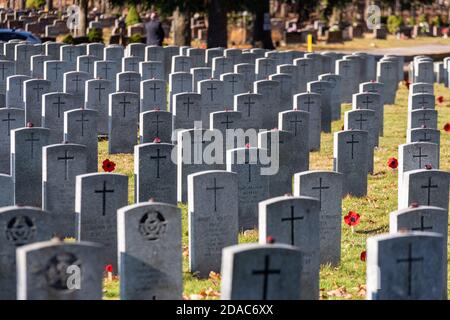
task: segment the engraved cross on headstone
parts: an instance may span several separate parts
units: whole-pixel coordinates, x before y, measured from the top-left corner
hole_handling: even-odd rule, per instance
[[[58,98],[57,102],[53,102],[53,105],[57,105],[57,115],[59,119],[61,116],[61,105],[65,105],[65,102],[61,101],[61,96],[58,96]]]
[[[150,159],[158,161],[157,162],[157,171],[156,178],[160,179],[160,161],[161,159],[165,159],[168,157],[166,156],[161,156],[160,151],[162,150],[158,148],[156,151],[157,151],[157,155],[155,156],[150,156]]]
[[[351,141],[346,141],[346,144],[351,144],[351,159],[355,158],[354,157],[354,144],[358,144],[360,142],[355,140],[354,141],[354,136],[352,133],[351,137]]]
[[[106,187],[107,182],[105,181],[103,181],[103,186],[102,190],[95,190],[94,193],[101,193],[102,195],[102,215],[105,216],[106,214],[106,193],[114,193],[114,189],[107,189],[107,185]]]
[[[416,158],[418,158],[419,164],[419,168],[417,169],[421,169],[422,167],[422,158],[426,158],[429,156],[425,154],[422,154],[422,147],[419,146],[419,153],[416,155],[412,154],[413,159]]]
[[[31,154],[30,158],[33,159],[34,157],[34,142],[36,142],[40,141],[40,139],[34,138],[34,134],[36,134],[32,132],[30,133],[30,137],[29,139],[25,139],[26,142],[31,142],[30,147],[30,152]]]
[[[427,189],[427,205],[429,206],[431,203],[431,193],[432,189],[437,189],[438,187],[438,185],[433,185],[432,183],[432,179],[430,176],[428,179],[428,183],[425,185],[421,185],[421,189]]]
[[[85,119],[85,114],[83,110],[81,113],[81,119],[75,121],[77,122],[81,122],[81,136],[84,136],[84,124],[85,122],[89,122],[89,119]]]
[[[270,257],[269,255],[265,255],[264,262],[264,269],[262,270],[254,270],[252,271],[252,275],[262,275],[263,277],[263,289],[262,300],[267,300],[268,287],[269,277],[271,275],[277,274],[280,275],[282,270],[278,269],[270,269]]]
[[[221,190],[225,188],[223,187],[218,187],[217,184],[216,178],[214,178],[214,186],[212,187],[206,187],[206,190],[209,191],[214,191],[214,211],[217,212],[217,190]]]
[[[322,179],[320,176],[319,181],[319,186],[317,187],[312,187],[312,190],[319,190],[319,198],[320,206],[321,208],[322,198],[322,190],[325,190],[330,189],[330,186],[322,186]]]
[[[282,222],[287,221],[291,222],[290,223],[290,231],[291,245],[294,245],[295,243],[295,221],[298,220],[303,220],[304,218],[304,216],[295,216],[295,210],[294,206],[291,206],[290,209],[290,216],[286,218],[282,218],[281,220]]]
[[[65,150],[64,152],[64,156],[62,157],[57,157],[57,160],[62,160],[64,161],[65,171],[65,180],[68,180],[68,168],[69,170],[68,161],[70,160],[74,160],[74,156],[68,156],[68,150]]]
[[[396,260],[397,264],[400,263],[407,263],[407,277],[408,285],[407,283],[408,289],[408,296],[410,296],[412,292],[412,271],[413,263],[416,262],[423,262],[425,258],[421,257],[413,257],[412,254],[412,244],[408,244],[408,257],[406,258],[398,259]]]
[[[8,136],[10,136],[11,125],[11,121],[16,121],[16,119],[15,118],[11,118],[11,116],[10,112],[7,113],[7,117],[6,119],[2,119],[2,122],[7,122],[7,126]]]

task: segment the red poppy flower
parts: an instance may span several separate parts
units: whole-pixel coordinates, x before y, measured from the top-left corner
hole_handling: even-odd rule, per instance
[[[426,164],[425,167],[425,169],[430,170],[432,169],[432,165],[430,164]]]
[[[443,131],[450,132],[450,123],[446,123],[443,128],[445,130]]]
[[[27,122],[26,126],[29,128],[34,127],[34,124],[31,122]]]
[[[367,256],[366,251],[362,251],[360,255],[360,260],[364,262],[366,261],[366,254]]]
[[[347,215],[344,218],[344,222],[348,225],[353,227],[354,226],[358,225],[360,221],[360,216],[358,213],[351,211],[349,211]]]
[[[245,148],[249,149],[250,148],[250,144],[248,142],[245,146]]]
[[[161,139],[158,137],[156,137],[153,141],[153,143],[161,143]]]
[[[109,264],[105,266],[105,270],[106,272],[111,273],[113,272],[113,266],[110,264]]]
[[[419,207],[419,206],[418,202],[412,202],[410,205],[411,208],[415,208]]]
[[[388,159],[388,163],[387,163],[390,168],[395,169],[398,167],[398,160],[394,157],[392,157]]]
[[[438,103],[441,104],[444,102],[444,97],[442,96],[438,96],[437,99]]]
[[[105,172],[111,172],[115,170],[115,168],[116,164],[112,161],[111,161],[108,159],[107,159],[103,161],[102,167]]]
[[[267,243],[271,244],[275,243],[275,239],[271,236],[268,236],[267,239]]]

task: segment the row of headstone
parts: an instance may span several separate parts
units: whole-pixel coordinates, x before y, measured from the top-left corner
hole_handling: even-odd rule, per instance
[[[426,299],[447,300],[447,267],[448,215],[450,173],[439,170],[440,138],[437,121],[433,83],[445,81],[433,75],[433,63],[431,59],[419,56],[415,57],[409,68],[409,78],[413,83],[409,86],[407,139],[406,144],[399,145],[398,168],[398,211],[390,213],[389,234],[372,237],[367,240],[367,299],[382,300],[390,299],[421,300]]]
[[[129,45],[120,59],[124,69],[117,75],[116,91],[112,88],[102,105],[108,107],[109,151],[135,153],[135,204],[127,208],[128,179],[123,175],[90,173],[89,164],[98,164],[91,154],[97,154],[96,111],[81,108],[61,109],[61,99],[81,102],[84,95],[93,101],[102,93],[101,82],[81,88],[79,82],[92,82],[90,64],[103,61],[80,56],[74,60],[70,48],[60,50],[59,62],[45,61],[49,66],[59,67],[67,62],[73,68],[77,62],[87,69],[66,72],[60,80],[64,88],[72,81],[74,85],[60,94],[53,92],[55,79],[47,80],[48,93],[39,98],[40,88],[27,100],[39,108],[38,99],[49,103],[41,119],[43,127],[56,122],[69,143],[58,144],[57,134],[46,128],[21,128],[27,120],[27,111],[21,124],[13,133],[11,148],[14,176],[4,178],[18,193],[20,206],[31,200],[52,214],[52,234],[69,235],[81,240],[104,244],[101,263],[118,264],[122,299],[158,299],[181,298],[181,215],[176,207],[177,201],[189,202],[189,269],[203,277],[222,268],[224,287],[228,280],[230,292],[223,288],[222,295],[244,294],[233,288],[240,285],[226,276],[227,272],[248,271],[245,263],[226,269],[232,258],[225,258],[226,247],[236,245],[238,231],[258,227],[261,245],[254,245],[258,252],[265,252],[260,266],[256,257],[250,257],[255,270],[241,276],[255,280],[249,294],[258,299],[278,298],[277,294],[298,298],[317,299],[319,294],[319,264],[340,264],[340,248],[341,198],[347,194],[363,196],[367,189],[367,175],[377,138],[381,134],[383,102],[375,99],[380,93],[366,93],[371,90],[358,86],[372,79],[364,55],[343,57],[343,67],[348,63],[351,72],[347,77],[355,97],[353,111],[372,119],[371,126],[354,128],[360,115],[346,114],[346,131],[336,133],[335,172],[309,171],[309,151],[320,149],[320,131],[331,132],[331,121],[340,118],[341,75],[333,75],[334,59],[331,54],[305,54],[304,58],[282,53],[243,52],[232,50],[204,52],[187,48],[167,58],[156,57],[156,52],[170,52],[170,48],[150,49],[144,45]],[[208,152],[210,138],[229,129],[255,129],[278,128],[260,132],[237,143],[216,148],[214,152],[226,154],[226,161],[216,164],[207,162],[202,156]],[[171,71],[170,80],[176,80],[178,74],[185,76],[190,85],[181,78],[179,92],[170,85],[172,113],[165,110],[165,83],[162,79],[141,81],[142,69],[135,69],[137,64],[153,61]],[[305,59],[312,71],[302,90],[294,85],[303,73],[291,64],[297,59]],[[288,289],[286,293],[279,293],[268,278],[271,274],[278,275]],[[255,73],[249,68],[246,76],[233,72],[246,69],[239,62],[250,63],[241,56],[255,60]],[[66,290],[67,277],[54,280],[70,299],[72,290]],[[211,80],[204,69],[209,61],[219,78]],[[268,168],[267,158],[273,161],[277,174],[261,174]],[[274,251],[280,245],[294,264],[284,262],[285,255]],[[47,289],[47,297],[62,298],[56,292]],[[271,251],[279,257],[273,271]],[[26,219],[12,225],[19,231]],[[193,92],[195,73],[199,93]],[[294,196],[284,196],[292,191],[292,177],[294,177]],[[30,294],[19,293],[21,298],[36,298]],[[196,127],[196,119],[210,125]],[[23,283],[32,278],[17,274]],[[255,89],[255,93],[245,93],[245,86]],[[377,91],[382,84],[368,82]],[[284,244],[270,245],[271,239]],[[233,110],[223,111],[231,102]],[[172,160],[175,153],[178,158],[177,164]],[[14,109],[27,108],[25,103]],[[119,221],[114,220],[117,209]],[[174,129],[188,129],[173,133]],[[54,114],[63,115],[63,121]],[[156,202],[145,202],[153,198]]]

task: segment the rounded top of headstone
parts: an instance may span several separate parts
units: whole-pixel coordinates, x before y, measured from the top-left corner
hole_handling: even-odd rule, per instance
[[[29,129],[30,128],[34,127],[34,124],[30,121],[29,122],[28,121],[26,125]]]

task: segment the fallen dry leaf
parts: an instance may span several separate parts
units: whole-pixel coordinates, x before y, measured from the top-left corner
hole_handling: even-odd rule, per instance
[[[220,273],[217,273],[213,271],[212,270],[209,274],[209,278],[213,280],[220,280],[221,278]]]
[[[365,297],[366,295],[366,285],[362,284],[361,283],[358,287],[354,288],[357,292],[357,296],[361,297]]]
[[[183,256],[184,257],[188,257],[189,255],[189,251],[188,246],[183,246],[182,252]]]
[[[200,294],[192,294],[189,296],[189,300],[203,300],[204,298],[204,296]]]
[[[334,297],[341,297],[347,299],[353,298],[352,297],[352,295],[348,293],[345,287],[340,287],[338,288],[327,292],[327,296]]]
[[[217,291],[210,287],[211,288],[206,289],[206,291],[205,292],[208,297],[220,297],[220,292]]]

